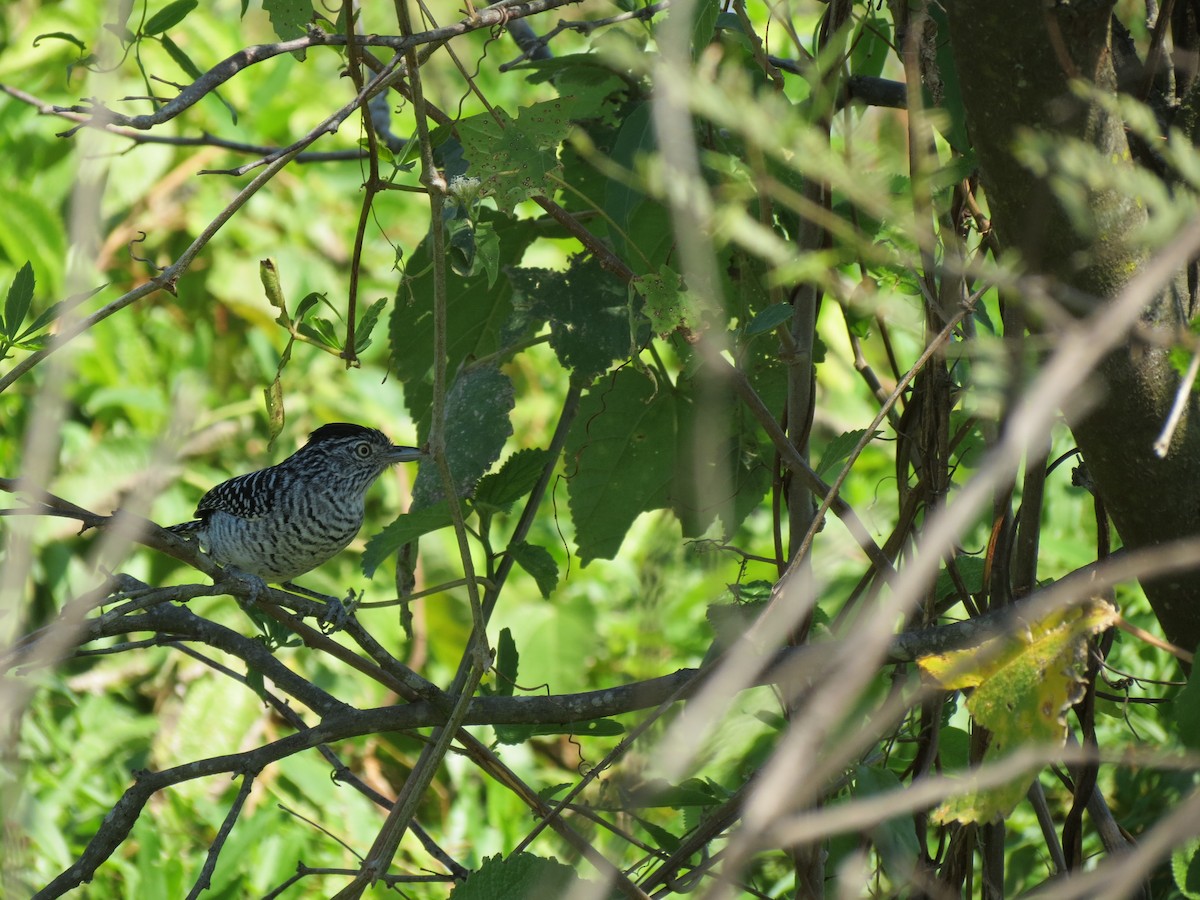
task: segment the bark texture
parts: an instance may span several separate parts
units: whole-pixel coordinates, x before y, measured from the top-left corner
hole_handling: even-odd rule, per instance
[[[1048,183],[1014,155],[1014,140],[1028,131],[1088,141],[1117,166],[1134,166],[1122,122],[1071,91],[1071,80],[1082,79],[1105,91],[1117,90],[1110,46],[1111,2],[1045,3],[1041,0],[957,0],[947,5],[953,48],[971,139],[975,147],[996,230],[1004,246],[1019,251],[1031,269],[1049,275],[1092,298],[1091,307],[1118,292],[1146,256],[1133,237],[1146,216],[1136,197],[1096,189],[1087,196],[1091,222],[1081,227],[1054,198]],[[1165,460],[1152,451],[1181,379],[1168,363],[1166,350],[1135,337],[1107,358],[1096,375],[1086,410],[1072,417],[1072,428],[1099,494],[1126,547],[1153,545],[1200,532],[1200,413],[1194,395]],[[1200,577],[1200,572],[1144,582],[1144,587],[1168,639],[1190,650],[1200,644]],[[1170,336],[1187,319],[1187,275],[1181,271],[1173,285],[1145,310],[1142,325]],[[1091,311],[1087,299],[1074,310],[1081,315]]]

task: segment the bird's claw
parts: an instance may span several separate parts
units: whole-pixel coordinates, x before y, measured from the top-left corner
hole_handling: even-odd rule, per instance
[[[326,601],[326,608],[319,620],[322,632],[328,634],[341,630],[349,620],[360,599],[356,592],[351,588],[343,601],[333,597],[328,597]]]
[[[244,592],[244,598],[238,598],[248,605],[254,605],[262,593],[266,591],[267,585],[263,578],[257,575],[249,573],[230,567],[226,567],[225,571],[236,584],[240,585]]]

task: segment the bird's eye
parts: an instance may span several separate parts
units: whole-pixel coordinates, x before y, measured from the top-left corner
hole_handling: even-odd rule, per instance
[[[372,451],[369,443],[364,441],[355,445],[354,451],[360,458],[366,458],[370,456]]]

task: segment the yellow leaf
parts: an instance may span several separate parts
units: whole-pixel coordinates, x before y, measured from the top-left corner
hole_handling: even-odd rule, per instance
[[[1020,744],[1062,746],[1066,737],[1065,713],[1082,697],[1088,638],[1110,627],[1118,619],[1116,610],[1104,602],[1091,602],[1078,607],[1057,610],[1038,622],[1029,623],[1024,632],[989,639],[977,647],[922,658],[919,662],[922,670],[947,690],[974,688],[965,704],[977,723],[993,733],[984,762],[998,758]],[[986,821],[1007,815],[1024,794],[1029,782],[1020,781],[998,789],[961,797],[944,804],[933,815],[939,821]]]

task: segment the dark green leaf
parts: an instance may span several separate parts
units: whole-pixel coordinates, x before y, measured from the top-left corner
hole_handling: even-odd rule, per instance
[[[496,646],[496,652],[495,667],[497,675],[495,694],[499,696],[511,697],[518,680],[519,654],[510,629],[502,627]]]
[[[363,572],[367,578],[371,578],[378,567],[387,557],[403,546],[430,532],[449,526],[452,522],[448,505],[444,501],[434,506],[418,511],[400,515],[379,533],[368,540],[362,562]]]
[[[65,300],[54,303],[35,318],[32,324],[17,337],[18,341],[23,340],[29,336],[36,333],[45,328],[56,318],[61,311],[73,308],[101,291],[108,286],[107,283],[89,291],[74,295]]]
[[[27,261],[16,274],[7,292],[2,325],[4,333],[11,338],[16,339],[32,304],[35,285],[35,279],[31,263]]]
[[[447,395],[445,413],[446,454],[457,492],[461,496],[469,496],[477,482],[499,457],[505,442],[513,432],[509,415],[514,405],[514,394],[511,380],[496,367],[488,366],[464,370],[456,377]],[[443,486],[435,466],[430,463],[420,467],[413,489],[413,510],[430,506],[444,498]]]
[[[670,852],[678,848],[680,844],[680,839],[666,829],[654,823],[640,817],[635,817],[640,827],[650,834],[657,846],[661,849]]]
[[[464,219],[454,222],[450,228],[447,251],[451,269],[458,275],[462,277],[468,277],[473,273],[476,254],[476,248],[474,231],[469,221]]]
[[[747,325],[744,331],[745,336],[749,337],[769,332],[791,319],[794,313],[793,307],[786,303],[778,303],[767,307],[758,313]]]
[[[325,299],[323,294],[316,292],[311,292],[301,300],[296,309],[295,318],[297,322],[303,321],[309,312],[316,306]]]
[[[524,570],[534,578],[544,599],[548,599],[558,585],[559,573],[558,566],[550,552],[543,547],[525,542],[519,542],[509,546],[507,551]]]
[[[539,857],[521,851],[504,859],[499,855],[485,858],[479,868],[470,874],[466,881],[456,886],[449,894],[449,900],[498,900],[502,898],[544,898],[565,897],[575,892],[582,896],[602,896],[603,892],[597,893],[595,884],[579,877],[573,868],[550,858]]]
[[[62,40],[70,43],[76,46],[82,53],[86,52],[86,45],[81,40],[71,33],[63,32],[40,33],[33,41],[33,46],[38,47],[41,41],[47,39]]]
[[[142,29],[142,35],[158,35],[182,21],[198,4],[197,0],[174,0],[153,15],[145,24]]]
[[[692,7],[692,28],[691,51],[692,59],[697,60],[712,40],[718,16],[721,12],[721,4],[707,0],[702,0]]]
[[[497,472],[486,475],[478,483],[473,500],[476,507],[482,507],[488,510],[507,513],[514,502],[529,493],[537,483],[548,461],[548,451],[530,448],[518,452],[509,457]]]
[[[857,444],[866,433],[866,429],[856,429],[841,434],[834,438],[826,447],[815,470],[818,475],[823,477],[836,475]],[[872,440],[882,432],[874,431],[871,436]]]
[[[981,557],[961,554],[954,558],[956,571],[968,593],[974,595],[982,591],[986,565],[986,561]],[[957,590],[956,584],[948,570],[943,570],[939,575],[936,583],[935,592],[936,597],[941,600],[956,594]]]
[[[322,317],[315,317],[309,322],[303,322],[297,326],[298,332],[318,343],[333,349],[341,350],[340,336],[332,322]]]
[[[389,329],[392,364],[396,375],[404,384],[404,399],[412,418],[418,422],[418,434],[428,435],[430,406],[432,401],[433,279],[428,241],[424,241],[412,254],[405,267],[406,273],[392,310]],[[481,272],[469,278],[450,276],[446,284],[448,370],[455,371],[470,359],[492,355],[509,343],[526,339],[529,329],[505,329],[512,317],[512,289],[507,279],[499,279],[493,286]],[[527,220],[511,220],[485,208],[479,215],[495,230],[499,244],[499,259],[502,265],[516,265],[537,233],[536,226]]]
[[[1193,751],[1200,750],[1200,676],[1194,668],[1187,684],[1174,698],[1170,705],[1167,720],[1168,725],[1174,732],[1184,747]]]
[[[361,317],[355,331],[355,346],[356,353],[361,353],[372,343],[372,336],[381,314],[387,303],[387,298],[381,298],[371,305]]]
[[[506,273],[515,291],[514,308],[532,322],[549,321],[551,332],[550,343],[561,363],[573,371],[577,379],[588,381],[607,370],[612,361],[629,355],[631,347],[629,297],[626,287],[602,270],[596,260],[576,258],[567,272],[529,268],[509,268]],[[638,339],[648,335],[648,329],[644,328]]]
[[[676,407],[671,391],[665,386],[660,391],[647,377],[631,369],[621,369],[611,378],[601,379],[584,397],[565,449],[565,458],[575,463],[567,466],[569,506],[576,529],[578,556],[584,564],[595,558],[614,558],[630,526],[641,512],[664,506],[676,469]]]

